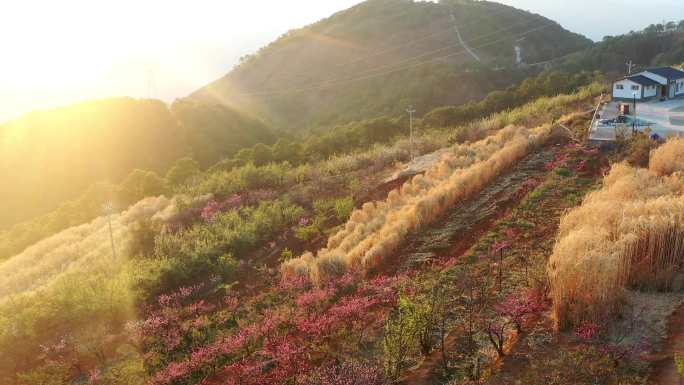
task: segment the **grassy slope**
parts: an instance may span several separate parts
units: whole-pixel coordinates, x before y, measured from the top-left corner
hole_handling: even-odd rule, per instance
[[[12,330],[12,325],[17,325],[18,318],[27,317],[39,323],[31,324],[26,324],[26,328],[21,334],[28,351],[17,357],[32,357],[32,347],[36,347],[38,341],[33,339],[40,335],[40,343],[49,344],[58,342],[63,332],[73,336],[75,341],[81,344],[88,340],[97,348],[103,341],[104,335],[116,335],[120,330],[121,324],[116,321],[114,325],[108,324],[110,329],[102,331],[98,327],[99,323],[91,324],[95,329],[90,328],[86,329],[90,334],[84,335],[79,331],[70,329],[67,325],[78,325],[79,313],[88,319],[108,319],[107,314],[118,314],[116,319],[125,318],[118,315],[125,314],[130,314],[130,303],[127,299],[121,303],[109,303],[107,293],[119,291],[128,294],[116,297],[129,298],[134,302],[147,293],[140,293],[135,290],[136,285],[131,286],[131,278],[135,282],[141,279],[153,279],[159,267],[146,266],[142,260],[133,260],[116,268],[116,271],[109,272],[105,269],[99,272],[93,272],[88,274],[92,279],[82,287],[78,285],[78,281],[72,279],[78,271],[70,269],[71,273],[53,277],[44,277],[55,283],[28,291],[15,300],[4,305],[2,321],[8,327],[4,330]],[[294,186],[282,186],[282,192],[289,190],[307,200],[309,205],[315,199],[325,196],[320,194],[346,194],[352,192],[355,184],[351,178],[339,185],[336,191],[315,189],[327,186],[321,186],[324,180],[319,172],[329,168],[333,174],[324,177],[333,180],[337,178],[334,173],[351,174],[367,183],[382,177],[383,173],[377,173],[377,170],[370,173],[363,171],[369,163],[364,159],[370,155],[362,154],[357,154],[312,166],[303,174],[304,178],[298,177]],[[555,105],[552,99],[545,99],[531,105],[512,112],[507,112],[475,124],[484,124],[493,129],[500,128],[509,123],[532,124],[540,119],[548,118],[547,114],[555,115],[561,114],[569,108],[575,108],[574,104],[581,100],[574,101],[568,100],[569,106]],[[397,151],[401,159],[405,159],[406,153],[406,144],[403,140],[396,149],[392,145],[370,151],[371,163],[381,161],[386,167],[392,165],[394,156],[386,157],[388,152]],[[53,303],[71,304],[66,308],[74,308],[75,304],[80,312],[66,311],[63,316],[73,320],[65,324],[62,317],[55,317],[53,313],[40,310],[45,308],[40,301],[35,301],[36,298],[44,298],[49,301],[51,297],[64,299]],[[262,261],[268,263],[270,256],[279,254],[269,249],[268,243],[264,242],[258,250],[252,251],[267,257]],[[434,143],[444,143],[450,134],[450,130],[428,134],[434,136]],[[90,353],[84,352],[74,356],[87,366],[94,365]],[[12,346],[15,340],[11,334],[3,337],[2,346],[7,347]],[[113,284],[117,281],[97,278],[107,276],[122,278],[121,283],[110,287],[108,281]],[[296,245],[291,243],[280,243],[279,236],[271,239],[277,242],[274,246],[279,248]],[[15,306],[24,306],[19,304],[33,304],[37,306],[24,307],[21,312],[10,310]],[[244,273],[250,276],[258,276],[265,271],[256,269]],[[36,335],[35,327],[45,331],[55,330],[57,334],[43,335],[43,331]],[[20,269],[27,269],[34,264],[27,261],[14,274],[19,274]],[[120,357],[117,353],[107,350],[105,356],[109,358]],[[2,264],[8,268],[17,261],[13,259]],[[120,257],[127,260],[131,256],[122,251]],[[52,263],[53,258],[46,258],[43,265]],[[45,324],[53,324],[60,327],[43,328]],[[300,252],[305,245],[296,246],[295,252]],[[424,148],[424,152],[434,148],[432,144]],[[37,249],[28,249],[26,253],[34,253]],[[58,313],[59,307],[48,307]],[[39,252],[40,256],[36,256],[39,260],[43,259],[43,253]],[[30,360],[19,360],[24,364],[29,364]],[[100,251],[106,254],[108,248],[104,247]],[[237,255],[241,258],[248,258],[248,255]],[[145,277],[145,271],[149,271],[151,275]],[[88,237],[88,231],[81,236]],[[49,246],[48,251],[57,248]],[[54,239],[60,239],[60,235],[56,235]],[[261,262],[254,261],[255,266]],[[287,230],[282,235],[287,236]],[[432,139],[425,142],[432,143]],[[248,285],[245,289],[251,290]],[[73,265],[74,269],[79,265]],[[97,265],[92,266],[97,269]],[[130,275],[134,271],[138,272]]]
[[[582,52],[569,56],[560,63],[559,69],[570,71],[587,70],[599,70],[613,77],[623,76],[626,68],[624,64],[630,60],[637,65],[637,69],[653,66],[662,66],[678,64],[684,61],[684,32],[667,33],[643,32],[638,32],[612,37],[608,37],[594,46]]]
[[[383,115],[398,115],[410,102],[423,112],[438,106],[461,103],[482,98],[491,90],[503,88],[526,76],[526,72],[514,70],[491,71],[486,68],[511,67],[514,60],[513,43],[516,35],[551,21],[513,8],[490,2],[415,2],[403,0],[370,0],[304,28],[291,31],[247,59],[225,76],[192,94],[189,99],[224,103],[253,111],[272,121],[275,126],[293,130]],[[523,44],[527,62],[540,61],[588,47],[590,41],[555,25],[529,33]],[[450,13],[453,13],[463,36],[484,59],[484,65],[480,65],[463,53],[455,35]],[[450,56],[446,59],[380,76],[376,75],[442,56]],[[321,87],[322,82],[335,84]],[[363,81],[348,81],[362,77]]]
[[[245,146],[274,140],[272,134],[262,123],[227,108],[179,105],[172,112],[161,101],[120,98],[91,101],[51,110],[32,112],[21,118],[0,125],[0,178],[4,187],[0,190],[0,229],[54,210],[62,203],[73,200],[96,182],[108,181],[117,183],[135,169],[151,170],[163,175],[179,157],[194,154],[206,167]]]

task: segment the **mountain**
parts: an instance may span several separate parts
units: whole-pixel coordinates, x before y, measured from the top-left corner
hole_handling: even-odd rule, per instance
[[[383,115],[397,115],[411,103],[423,112],[437,106],[459,104],[483,98],[490,91],[504,88],[528,76],[535,69],[521,70],[516,65],[516,46],[520,47],[523,60],[528,63],[543,61],[590,47],[592,42],[581,36],[567,31],[549,19],[494,2],[461,0],[442,1],[438,3],[403,0],[370,0],[303,28],[290,31],[255,54],[247,56],[228,74],[195,92],[185,99],[211,104],[228,105],[263,117],[276,127],[292,131]]]
[[[627,70],[626,64],[629,60],[640,69],[654,66],[675,65],[684,62],[684,21],[677,23],[671,22],[666,24],[652,25],[641,31],[635,31],[619,36],[609,36],[589,49],[570,55],[559,64],[558,68],[565,71],[598,70],[613,77],[622,76]]]
[[[34,112],[0,126],[0,178],[3,186],[0,190],[0,229],[50,211],[65,201],[74,199],[96,182],[107,181],[118,183],[135,169],[145,169],[164,174],[177,159],[191,154],[205,167],[242,148],[260,142],[272,143],[274,134],[263,123],[226,107],[218,106],[200,106],[191,102],[177,103],[172,111],[161,101],[117,98],[85,102],[61,108]]]

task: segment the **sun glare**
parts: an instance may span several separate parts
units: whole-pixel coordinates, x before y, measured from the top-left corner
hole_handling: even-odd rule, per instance
[[[267,2],[272,12],[263,12],[264,2],[236,4],[232,2],[205,0],[191,3],[178,1],[144,1],[124,0],[113,2],[77,0],[56,1],[26,0],[0,5],[0,13],[4,16],[0,28],[0,45],[3,59],[0,82],[0,121],[33,109],[51,107],[86,99],[114,96],[154,97],[168,101],[184,96],[205,84],[225,74],[240,56],[253,52],[289,29],[305,24],[360,1],[356,0],[313,1],[299,0],[296,7],[278,2]]]

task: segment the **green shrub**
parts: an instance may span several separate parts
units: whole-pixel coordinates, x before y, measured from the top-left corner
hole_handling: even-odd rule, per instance
[[[565,178],[572,176],[572,172],[567,168],[563,167],[559,167],[554,170],[554,171],[556,174],[562,177],[567,177]]]
[[[526,229],[530,229],[535,227],[536,226],[532,223],[528,221],[521,219],[520,219],[516,221],[516,225],[521,228]]]
[[[281,263],[289,260],[295,257],[294,253],[289,249],[287,248],[285,248],[281,253],[280,259],[279,259]]]
[[[232,278],[237,267],[236,259],[244,259],[260,245],[296,222],[303,214],[303,209],[286,201],[269,201],[261,203],[258,207],[251,207],[219,213],[208,223],[197,223],[189,229],[175,233],[167,232],[158,236],[155,242],[155,254],[157,258],[168,259],[171,264],[162,277],[163,285],[179,284],[194,277],[212,274],[228,278]]]
[[[200,164],[191,158],[186,157],[181,159],[177,160],[173,167],[168,171],[165,178],[170,185],[174,186],[183,184],[191,178],[199,174],[200,172]]]
[[[351,214],[354,209],[354,200],[350,197],[346,197],[344,198],[340,198],[335,201],[334,206],[335,215],[338,221],[343,222],[347,220]]]
[[[530,366],[522,374],[522,383],[532,385],[563,384],[589,385],[600,384],[646,384],[643,369],[626,358],[618,359],[594,346],[584,346],[579,349],[568,351],[563,350],[547,358],[543,362],[532,360]]]
[[[246,190],[261,189],[274,189],[284,186],[287,181],[295,179],[290,174],[292,167],[288,162],[278,164],[271,163],[264,166],[258,167],[251,163],[226,171],[221,171],[210,174],[206,177],[196,186],[188,186],[184,192],[196,195],[211,194],[226,196]]]
[[[674,358],[677,370],[677,371],[681,377],[684,377],[684,356],[681,355],[677,353],[675,353]]]
[[[295,229],[295,237],[300,240],[304,241],[308,241],[320,234],[320,230],[315,223],[310,225],[304,226],[300,226]]]

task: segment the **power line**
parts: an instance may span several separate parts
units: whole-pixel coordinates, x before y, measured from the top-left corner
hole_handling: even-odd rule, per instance
[[[406,63],[450,49],[464,47],[460,43],[458,44],[452,44],[402,60],[392,63],[373,68],[366,69],[356,73],[354,76],[365,74],[387,69]],[[336,68],[371,58],[403,48],[410,46],[418,42],[438,35],[452,32],[453,25],[449,25],[445,30],[437,33],[427,35],[407,43],[396,46],[383,51],[364,56],[347,62],[343,62],[333,66]],[[517,28],[520,26],[527,25],[540,20],[547,20],[543,17],[534,15],[531,19],[520,20],[502,29],[496,30],[470,39],[470,43],[503,33]],[[485,9],[489,12],[487,16],[466,24],[468,26],[477,24],[489,19],[494,15],[498,16],[507,15],[508,12]],[[282,85],[282,88],[291,87],[308,87],[332,81],[327,79],[327,81],[306,83],[297,85],[293,82],[289,84]],[[237,94],[244,96],[257,95],[265,93],[279,92],[276,90],[270,91],[266,90],[264,91],[249,91]],[[396,17],[413,12],[416,8],[412,10],[400,13],[391,17]],[[420,7],[436,6],[430,3]],[[284,48],[273,52],[285,51],[287,49]]]
[[[435,6],[438,4],[432,3],[428,3],[424,4],[418,5],[416,7],[411,9],[411,10],[399,12],[393,15],[386,17],[391,19],[405,15],[414,11],[417,9],[427,8],[428,7]],[[265,54],[269,54],[269,55],[285,51],[290,50],[290,48],[273,48],[269,49],[270,46],[277,43],[279,39],[274,42],[260,49],[257,53],[261,51]],[[406,4],[400,2],[387,7],[380,7],[379,10],[385,10],[389,9],[400,8],[398,7]],[[333,17],[336,14],[349,11],[355,7],[340,11],[327,18]],[[310,26],[306,26],[295,30],[300,31],[306,30]]]
[[[526,65],[528,66],[538,66],[548,64],[565,58],[575,54],[579,52],[584,51],[584,49],[578,49],[580,50],[573,51],[558,57],[549,60],[537,62],[529,64]]]
[[[374,68],[361,71],[360,73],[369,73],[393,67],[399,64],[410,62],[420,58],[428,56],[453,48],[463,47],[463,44],[459,43],[455,44],[451,44],[431,51],[425,52],[416,56],[398,61],[398,62],[393,63]],[[507,31],[517,28],[517,23],[506,28],[472,38],[470,42],[482,40],[489,37],[500,34]],[[531,22],[537,20],[533,20],[524,22],[529,25]],[[463,52],[467,52],[468,50],[465,46]]]
[[[418,55],[410,58],[400,60],[400,61],[361,71],[360,74],[374,72],[395,66],[400,64],[409,62],[447,50],[453,48],[464,47],[460,42],[457,44],[452,44],[430,51]],[[477,41],[515,29],[521,24],[525,25],[537,21],[537,19],[533,19],[531,20],[524,20],[513,24],[503,29],[495,31],[482,35],[476,37],[470,40],[471,42]],[[445,32],[452,32],[450,25]],[[543,19],[541,16],[539,19]],[[302,85],[304,88],[306,85]],[[397,48],[402,48],[402,46]]]
[[[272,55],[286,51],[293,51],[291,47],[275,48],[268,48],[277,43],[281,40],[279,39],[274,42],[264,47],[257,51],[256,55]],[[385,18],[392,19],[397,18],[415,11],[415,10],[435,6],[438,4],[429,2],[427,3],[418,5],[410,10],[399,12]],[[378,10],[399,8],[399,6],[405,5],[405,3],[399,2],[387,7],[380,7]],[[333,17],[337,14],[349,11],[355,7],[340,11],[328,18]],[[347,63],[338,63],[336,67],[353,63],[354,61]],[[294,52],[301,53],[304,47],[300,47]],[[308,26],[299,29],[296,31],[306,31]],[[367,57],[372,57],[376,54],[372,54]],[[401,48],[402,47],[396,47],[396,49]]]
[[[416,56],[378,67],[361,71],[355,75],[360,75],[371,74],[378,71],[388,69],[404,63],[408,63],[416,60],[420,58],[432,55],[448,49],[462,47],[461,43],[450,45],[421,54]],[[241,93],[239,94],[246,96],[284,92],[288,91],[275,91],[260,91]],[[333,83],[346,80],[344,79],[337,79],[313,83],[310,85],[302,85],[299,87],[310,87],[318,85],[324,85],[328,83]],[[482,40],[487,37],[499,34],[505,31],[514,28],[509,26],[509,28],[480,36],[470,41]],[[509,39],[509,37],[484,44],[474,48],[479,48],[495,44]],[[556,24],[551,22],[550,24],[524,32],[523,35],[526,35],[539,29],[545,28]],[[467,52],[465,49],[455,53],[433,59],[447,58]]]
[[[112,213],[113,209],[113,204],[110,202],[108,202],[103,205],[103,208],[107,215],[108,221],[108,226],[111,246],[113,259],[116,260],[116,252],[113,234],[111,218]]]
[[[246,96],[269,95],[275,95],[293,92],[303,92],[322,88],[333,85],[355,82],[389,74],[403,70],[413,68],[422,65],[445,59],[466,53],[465,49],[453,53],[415,63],[401,67],[395,68],[382,72],[362,76],[354,78],[340,79],[322,82],[316,85],[308,86],[297,89],[286,89],[269,91],[257,92],[239,93],[238,95]],[[511,38],[521,37],[542,29],[557,25],[554,21],[516,35],[510,36],[500,39],[495,40],[473,47],[474,48],[481,48],[493,45],[510,39]],[[416,57],[401,62],[412,61],[426,54],[422,54]],[[437,51],[445,50],[443,48]],[[434,51],[430,53],[436,53]]]
[[[481,63],[482,61],[476,53],[470,49],[466,42],[463,39],[457,24],[456,18],[452,12],[451,15],[450,15],[454,25],[453,26],[460,44],[463,46],[463,47],[476,61]]]
[[[347,61],[336,65],[339,66],[348,65],[360,61],[366,60],[370,58],[383,55],[387,53],[395,51],[399,49],[408,47],[424,40],[441,35],[447,34],[452,32],[450,25],[442,31],[429,34],[408,42],[403,43],[384,50]],[[490,13],[486,17],[482,17],[478,19],[466,24],[468,26],[475,25],[481,23],[482,21],[490,19],[494,15],[500,16],[508,13],[508,10],[499,12],[489,9],[486,10]],[[523,20],[515,23],[512,25],[525,24],[530,23],[530,20]],[[449,14],[453,17],[453,13]],[[532,21],[536,21],[535,17]]]
[[[626,65],[628,68],[628,75],[631,75],[632,73],[633,68],[636,67],[632,60],[628,60],[630,61],[626,63]]]
[[[417,111],[412,107],[414,106],[409,106],[407,110],[406,111],[409,115],[409,122],[410,130],[409,134],[410,151],[409,149],[410,155],[410,159],[413,160],[414,158],[414,152],[413,131],[413,114]]]

